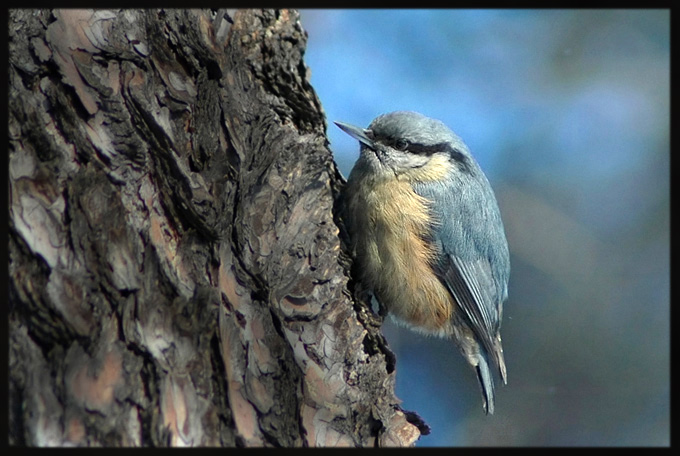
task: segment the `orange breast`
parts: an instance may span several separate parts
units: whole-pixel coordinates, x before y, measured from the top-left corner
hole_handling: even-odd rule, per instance
[[[432,265],[435,253],[423,239],[432,222],[427,200],[415,193],[407,181],[393,179],[374,184],[366,194],[361,209],[367,225],[358,228],[367,230],[356,244],[356,254],[363,270],[363,275],[373,289],[381,303],[387,307],[394,317],[421,332],[445,335],[451,332],[450,321],[453,310],[453,301],[448,291],[433,272]]]

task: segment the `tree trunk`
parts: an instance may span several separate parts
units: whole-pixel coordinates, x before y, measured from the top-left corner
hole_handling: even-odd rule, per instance
[[[125,10],[13,10],[9,12],[9,440],[12,445],[49,446],[335,446],[412,445],[427,427],[415,414],[402,411],[394,394],[394,358],[381,337],[376,319],[365,302],[352,298],[353,285],[341,239],[345,231],[334,217],[334,204],[342,182],[325,139],[326,120],[302,59],[307,38],[296,11]]]

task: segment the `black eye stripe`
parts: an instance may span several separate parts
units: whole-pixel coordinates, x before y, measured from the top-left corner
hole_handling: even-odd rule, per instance
[[[420,155],[425,155],[429,156],[435,153],[441,152],[448,153],[451,158],[458,164],[461,171],[471,172],[471,168],[468,157],[461,151],[453,147],[448,143],[439,143],[433,145],[409,144],[408,149],[409,152]]]
[[[458,163],[461,170],[470,172],[471,170],[468,158],[462,151],[453,147],[448,142],[444,142],[435,144],[427,145],[416,143],[411,143],[401,138],[387,138],[383,137],[378,140],[384,144],[388,145],[398,150],[403,150],[413,154],[430,156],[436,153],[447,153],[454,161]],[[406,148],[401,147],[404,140],[406,143]]]
[[[409,144],[407,150],[412,153],[420,155],[431,155],[437,152],[442,152],[449,145],[445,144],[441,144],[427,145],[417,144]]]
[[[456,149],[452,148],[452,147],[449,143],[445,142],[446,143],[441,143],[429,145],[418,144],[414,143],[409,145],[407,150],[412,153],[424,155],[431,155],[438,152],[442,152],[449,153],[454,158],[458,159],[458,155],[462,156],[464,157],[462,153]]]

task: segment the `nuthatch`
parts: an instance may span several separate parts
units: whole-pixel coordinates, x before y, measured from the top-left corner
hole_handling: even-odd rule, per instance
[[[335,121],[341,129],[360,142],[360,156],[350,174],[343,196],[343,217],[349,233],[359,281],[397,321],[419,332],[453,339],[469,364],[475,368],[482,390],[485,413],[494,413],[494,382],[489,366],[490,358],[498,368],[503,382],[508,383],[500,334],[503,303],[506,299],[510,267],[508,247],[496,199],[486,177],[462,140],[443,123],[415,112],[399,111],[379,116],[365,129]]]

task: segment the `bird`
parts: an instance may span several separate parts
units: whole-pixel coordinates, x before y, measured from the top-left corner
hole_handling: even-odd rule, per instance
[[[337,126],[360,143],[360,154],[342,192],[341,214],[349,236],[349,246],[358,280],[397,323],[421,333],[453,340],[469,365],[474,368],[482,391],[483,409],[486,414],[494,414],[495,394],[492,366],[496,367],[503,383],[508,384],[500,331],[504,302],[507,298],[510,269],[509,249],[497,201],[489,181],[463,140],[442,122],[413,111],[397,111],[377,116],[366,129],[342,122],[334,122]]]

